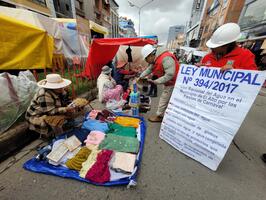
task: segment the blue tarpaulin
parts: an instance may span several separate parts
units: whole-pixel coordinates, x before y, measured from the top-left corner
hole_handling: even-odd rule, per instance
[[[69,178],[89,183],[96,185],[104,186],[125,185],[135,185],[136,183],[137,174],[140,167],[141,160],[144,146],[145,137],[146,131],[146,127],[144,119],[141,117],[135,117],[141,120],[140,127],[140,147],[135,166],[135,170],[131,176],[126,178],[120,179],[121,180],[107,182],[103,184],[96,183],[80,177],[78,171],[72,170],[62,166],[54,166],[50,164],[46,161],[39,161],[34,158],[31,159],[24,163],[23,167],[27,170],[38,173],[40,173],[57,176],[65,178]],[[71,135],[79,133],[79,136],[83,132],[85,131],[81,129],[77,129],[69,132],[67,132],[56,139],[60,139],[68,137]],[[126,116],[129,117],[133,117],[131,116]],[[125,116],[127,115],[122,115]]]

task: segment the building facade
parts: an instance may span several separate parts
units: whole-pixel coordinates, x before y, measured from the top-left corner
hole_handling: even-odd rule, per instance
[[[207,0],[206,7],[203,15],[202,24],[202,33],[200,45],[200,49],[202,50],[206,50],[208,49],[206,45],[207,40],[211,37],[212,33],[220,26],[226,23],[233,22],[237,24],[243,7],[245,2],[245,0],[237,0],[239,1],[231,0]]]
[[[119,20],[119,37],[136,37],[137,35],[135,30],[133,21],[132,20],[125,17],[120,17]]]
[[[202,31],[202,20],[204,12],[205,9],[207,4],[207,0],[194,0],[193,3],[191,12],[191,16],[186,28],[186,45],[194,48],[198,47],[200,42]]]
[[[119,17],[118,10],[119,6],[115,0],[0,0],[0,6],[6,6],[16,8],[22,8],[30,10],[44,15],[49,17],[60,18],[74,18],[78,19],[79,23],[85,28],[86,24],[89,24],[89,29],[91,29],[91,34],[90,34],[92,38],[115,37],[119,37]]]
[[[110,7],[111,1],[107,0],[83,0],[83,5],[85,14],[85,18],[91,21],[91,25],[92,33],[91,31],[92,38],[95,38],[104,37],[105,34],[108,37],[110,37],[111,29],[111,5]],[[107,29],[107,31],[104,30]]]
[[[42,14],[46,16],[52,16],[50,11],[47,5],[46,0],[0,0],[0,6],[4,6],[16,8],[21,8],[25,9]]]
[[[176,39],[171,40],[167,45],[167,49],[168,49],[173,51],[181,46],[184,46],[185,42],[185,33],[178,33],[176,37],[174,38]]]
[[[179,38],[177,37],[182,38],[180,37],[184,34],[185,28],[185,26],[177,25],[175,26],[173,26],[169,27],[168,38],[167,43],[167,47],[170,43],[171,44]]]
[[[73,0],[53,0],[54,4],[55,11],[56,13],[56,17],[59,18],[76,18],[75,13],[75,7],[73,10]]]
[[[84,0],[75,0],[75,5],[76,15],[82,17],[80,18],[85,18],[84,2]]]
[[[266,34],[266,0],[246,0],[245,4],[243,9],[239,20],[239,24],[241,28],[242,35],[246,38],[252,38],[256,37],[265,36]]]
[[[111,16],[110,15],[111,19],[111,28],[109,36],[113,38],[118,38],[119,36],[119,16],[118,12],[119,6],[115,0],[110,0]]]

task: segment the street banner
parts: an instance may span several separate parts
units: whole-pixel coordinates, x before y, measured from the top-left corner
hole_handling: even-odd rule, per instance
[[[230,144],[241,125],[253,103],[265,80],[265,72],[260,71],[240,70],[229,70],[222,73],[219,68],[201,67],[200,68],[192,65],[181,65],[179,71],[177,80],[161,126],[160,134],[160,138],[164,140],[178,150],[209,168],[215,171],[218,167],[228,149]]]

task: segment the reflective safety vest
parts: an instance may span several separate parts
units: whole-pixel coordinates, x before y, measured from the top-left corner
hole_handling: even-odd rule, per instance
[[[163,76],[164,76],[165,72],[163,66],[163,59],[166,57],[170,57],[174,59],[175,63],[175,70],[174,77],[170,80],[167,82],[163,84],[166,86],[174,86],[177,76],[179,68],[179,63],[176,58],[173,54],[167,51],[163,53],[156,58],[154,66],[152,71],[153,75],[155,75],[159,78]]]

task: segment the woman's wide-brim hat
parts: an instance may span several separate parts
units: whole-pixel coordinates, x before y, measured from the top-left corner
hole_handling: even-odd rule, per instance
[[[50,89],[58,89],[66,87],[70,85],[71,83],[71,81],[67,79],[62,78],[59,74],[48,74],[46,77],[46,79],[42,80],[37,83],[39,87]]]

